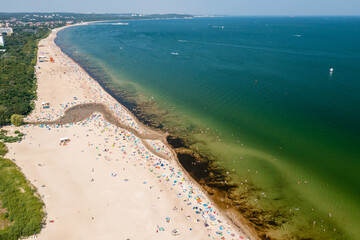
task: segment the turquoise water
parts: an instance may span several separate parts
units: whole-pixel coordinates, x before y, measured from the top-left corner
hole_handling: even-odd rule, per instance
[[[166,131],[171,131],[190,142],[190,147],[215,157],[217,165],[229,172],[232,181],[239,184],[239,193],[252,184],[257,187],[247,198],[247,203],[272,219],[275,212],[281,210],[281,215],[288,214],[280,227],[268,230],[271,236],[281,238],[292,236],[307,237],[311,236],[317,239],[359,239],[360,231],[360,27],[360,17],[268,18],[253,17],[249,18],[206,18],[179,20],[130,21],[128,26],[104,23],[69,28],[59,33],[58,44],[71,56],[97,77],[120,99],[135,103]],[[329,68],[335,68],[331,74]]]

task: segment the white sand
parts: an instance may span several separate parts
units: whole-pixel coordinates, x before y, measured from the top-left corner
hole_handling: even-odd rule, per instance
[[[22,142],[9,144],[9,152],[6,157],[14,159],[25,175],[38,190],[45,204],[47,215],[46,226],[36,238],[40,239],[62,240],[99,239],[248,239],[239,229],[230,224],[229,220],[213,206],[204,193],[187,176],[177,165],[175,161],[169,162],[150,153],[138,138],[131,133],[105,122],[100,114],[95,114],[92,118],[83,122],[61,126],[38,126],[6,127],[10,129],[17,129],[27,134]],[[65,109],[79,103],[100,102],[109,106],[125,124],[141,132],[147,131],[119,104],[54,44],[55,31],[48,38],[40,41],[38,55],[53,57],[55,62],[38,62],[37,76],[38,82],[38,100],[34,111],[26,120],[55,119],[62,115]],[[147,140],[153,148],[168,155],[173,153],[161,142]],[[65,146],[58,144],[61,137],[68,137],[72,140]],[[42,109],[41,102],[50,102],[50,109]],[[173,229],[178,229],[179,236],[172,236]],[[216,220],[209,220],[212,215]],[[164,231],[157,231],[163,226]],[[168,216],[171,222],[165,221]]]

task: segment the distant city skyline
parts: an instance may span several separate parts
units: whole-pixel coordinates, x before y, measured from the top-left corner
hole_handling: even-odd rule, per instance
[[[183,13],[197,15],[242,15],[246,16],[253,15],[360,15],[360,0],[221,0],[134,0],[130,1],[120,0],[102,0],[101,2],[94,0],[64,0],[60,1],[42,0],[19,0],[17,1],[9,1],[2,5],[0,12],[63,12],[92,13],[142,13],[146,14],[157,13]]]

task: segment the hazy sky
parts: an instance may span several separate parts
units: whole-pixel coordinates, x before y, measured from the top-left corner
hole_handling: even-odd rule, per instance
[[[238,15],[360,15],[360,0],[14,0],[6,1],[6,4],[1,4],[4,0],[0,0],[0,8],[0,12],[5,12],[9,11],[14,12],[26,11],[55,12],[63,11],[70,12],[125,13],[178,13],[201,14],[215,14]]]

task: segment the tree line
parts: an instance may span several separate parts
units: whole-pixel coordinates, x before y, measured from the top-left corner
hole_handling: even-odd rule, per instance
[[[6,52],[1,52],[0,55],[0,125],[2,125],[10,123],[10,119],[12,114],[26,115],[30,113],[34,106],[33,100],[36,100],[36,86],[35,67],[37,60],[37,45],[39,40],[47,36],[50,31],[48,28],[38,28],[36,33],[23,31],[24,27],[13,28],[14,32],[11,36],[4,36],[5,46]]]

